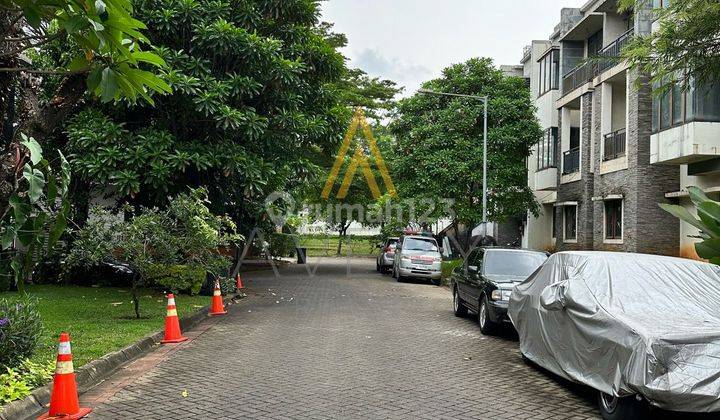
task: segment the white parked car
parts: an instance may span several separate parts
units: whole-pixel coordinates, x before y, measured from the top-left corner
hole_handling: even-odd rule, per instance
[[[441,249],[433,237],[417,235],[408,235],[406,236],[401,236],[396,247],[393,268],[393,276],[400,282],[407,278],[415,278],[431,280],[434,285],[440,285],[442,275],[441,266],[442,262]]]

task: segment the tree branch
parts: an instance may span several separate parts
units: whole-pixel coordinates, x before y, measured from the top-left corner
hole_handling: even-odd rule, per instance
[[[86,69],[73,71],[61,70],[46,70],[34,69],[23,67],[9,67],[0,67],[0,72],[24,72],[34,74],[58,75],[69,76],[86,73],[90,70]]]

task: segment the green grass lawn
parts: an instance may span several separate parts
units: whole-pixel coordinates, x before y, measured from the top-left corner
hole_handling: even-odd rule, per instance
[[[142,319],[135,319],[130,289],[65,286],[37,285],[27,287],[29,295],[38,299],[38,303],[44,326],[43,334],[37,351],[32,359],[38,361],[56,358],[57,342],[60,332],[67,331],[71,334],[73,356],[76,368],[107,353],[120,349],[138,340],[149,333],[163,329],[166,306],[166,300],[162,293],[152,290],[142,290],[140,308]],[[175,297],[180,318],[190,315],[201,307],[210,304],[210,297],[181,295]],[[18,293],[0,293],[0,297],[12,300],[20,299]]]
[[[302,247],[308,248],[308,256],[313,257],[330,256],[337,256],[337,249],[339,240],[339,236],[310,236],[300,235],[299,240]],[[343,243],[341,256],[348,256],[348,247],[351,251],[351,255],[359,257],[375,256],[380,252],[375,246],[378,240],[374,239],[358,237],[348,237],[346,242]]]

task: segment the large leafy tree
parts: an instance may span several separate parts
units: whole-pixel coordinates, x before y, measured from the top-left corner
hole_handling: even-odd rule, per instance
[[[144,24],[132,17],[133,9],[130,0],[94,1],[61,0],[48,2],[20,0],[0,0],[0,113],[3,123],[3,146],[7,148],[19,130],[43,142],[74,108],[87,90],[107,101],[129,98],[134,101],[139,95],[151,103],[150,91],[167,92],[170,88],[155,74],[141,68],[144,64],[150,66],[163,66],[163,60],[149,49],[147,39],[143,34]],[[47,98],[42,98],[43,85],[53,86]],[[59,51],[54,60],[46,59],[50,50]]]
[[[656,85],[666,88],[677,79],[687,82],[691,76],[700,83],[716,82],[720,69],[720,2],[713,0],[665,0],[666,7],[652,11],[657,17],[657,30],[649,35],[636,37],[623,51],[622,56],[634,67],[651,76]],[[651,2],[647,0],[620,0],[618,3],[621,10],[628,10],[639,5],[644,7]]]
[[[103,113],[88,112],[77,117],[69,129],[71,162],[88,187],[100,190],[110,184],[121,199],[144,205],[163,205],[168,195],[192,186],[204,186],[208,189],[215,212],[230,214],[246,230],[262,221],[264,199],[272,190],[290,191],[317,170],[317,161],[337,144],[350,111],[340,105],[337,84],[341,81],[345,68],[343,57],[327,38],[325,29],[318,24],[318,3],[311,0],[251,0],[229,1],[192,0],[142,0],[135,3],[137,16],[148,24],[148,36],[170,68],[165,78],[173,88],[172,95],[156,98],[155,108],[142,105],[112,107]]]
[[[392,173],[397,185],[400,198],[410,198],[432,200],[443,198],[454,200],[454,224],[474,225],[482,221],[483,101],[465,98],[430,95],[418,93],[399,102],[397,116],[389,126],[396,139],[389,158]],[[489,196],[488,211],[490,220],[501,222],[513,216],[537,211],[537,204],[527,184],[525,158],[529,156],[531,147],[542,135],[525,82],[522,78],[508,77],[494,67],[491,59],[477,58],[445,68],[440,78],[423,83],[423,88],[439,92],[484,96],[489,96],[488,131],[488,184]],[[446,206],[438,203],[430,216],[447,217]]]

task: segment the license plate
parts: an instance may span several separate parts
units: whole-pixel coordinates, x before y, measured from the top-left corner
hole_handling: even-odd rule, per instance
[[[412,260],[410,261],[414,264],[421,265],[428,265],[432,264],[432,262],[427,260]]]

